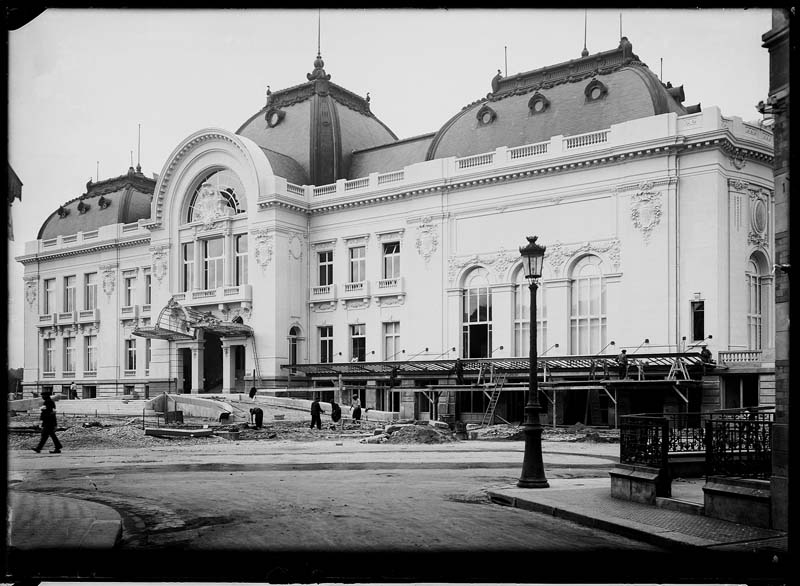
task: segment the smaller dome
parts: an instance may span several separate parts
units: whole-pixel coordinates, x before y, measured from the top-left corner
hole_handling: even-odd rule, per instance
[[[130,167],[125,175],[96,182],[89,181],[86,185],[87,189],[86,193],[63,204],[45,220],[36,238],[44,240],[98,229],[103,226],[121,223],[131,223],[150,217],[150,204],[157,180],[146,177],[139,168]]]

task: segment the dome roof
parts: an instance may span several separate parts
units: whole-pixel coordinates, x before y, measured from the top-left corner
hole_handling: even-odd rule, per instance
[[[317,54],[312,73],[307,74],[307,83],[275,92],[268,90],[266,105],[242,125],[235,133],[251,139],[263,149],[293,159],[302,171],[294,168],[294,176],[306,176],[310,184],[321,185],[348,178],[352,152],[397,141],[396,135],[371,113],[368,96],[363,98],[330,81],[330,75],[325,73],[323,59]]]
[[[684,99],[682,86],[678,88],[663,84],[632,51],[632,44],[624,36],[616,49],[591,55],[587,54],[581,58],[504,78],[498,73],[492,81],[492,92],[485,98],[465,107],[439,130],[428,149],[427,160],[454,156],[459,157],[488,152],[502,146],[509,148],[546,141],[557,135],[570,136],[603,129],[625,121],[671,112],[681,115],[688,112],[681,104]]]
[[[148,178],[141,173],[141,167],[129,168],[127,174],[94,183],[90,180],[87,184],[87,193],[64,204],[46,219],[39,232],[37,239],[49,239],[98,229],[99,227],[119,223],[131,223],[150,217],[150,204],[156,183],[155,179]]]

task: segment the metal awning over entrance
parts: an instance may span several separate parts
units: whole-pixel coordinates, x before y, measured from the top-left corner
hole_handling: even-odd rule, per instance
[[[155,325],[135,328],[132,334],[140,337],[173,341],[190,340],[196,338],[196,329],[201,328],[207,332],[213,333],[221,337],[249,337],[253,335],[252,327],[235,321],[227,322],[219,319],[210,312],[204,312],[188,307],[183,306],[172,297],[160,312]]]

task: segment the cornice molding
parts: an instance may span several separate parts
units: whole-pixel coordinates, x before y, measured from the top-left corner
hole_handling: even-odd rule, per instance
[[[100,251],[141,245],[150,243],[150,237],[112,242],[107,242],[103,244],[94,245],[88,248],[74,248],[63,251],[55,251],[51,253],[36,253],[32,255],[17,257],[16,260],[24,265],[72,256],[95,253]]]

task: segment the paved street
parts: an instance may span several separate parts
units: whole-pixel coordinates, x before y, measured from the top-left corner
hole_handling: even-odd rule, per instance
[[[371,445],[347,440],[310,443],[286,442],[239,442],[210,446],[146,450],[89,450],[44,457],[15,450],[11,455],[9,476],[13,490],[81,499],[113,507],[123,519],[122,539],[114,555],[116,571],[152,571],[138,563],[145,552],[176,561],[188,558],[207,562],[222,550],[227,560],[243,558],[250,553],[263,564],[265,555],[284,561],[312,556],[320,565],[355,559],[360,561],[346,571],[370,576],[376,554],[409,561],[387,571],[418,575],[423,569],[421,556],[454,556],[474,562],[488,555],[539,554],[562,556],[566,553],[611,556],[664,553],[654,546],[545,515],[490,503],[486,490],[513,485],[519,476],[523,442],[462,442],[450,445]],[[606,483],[617,445],[555,443],[545,456],[549,478],[586,478],[586,483]],[[195,566],[171,568],[180,575],[194,575]],[[451,572],[466,571],[463,560]],[[249,568],[261,575],[258,564]]]

